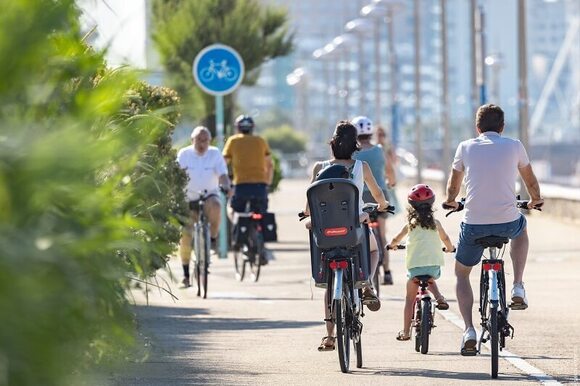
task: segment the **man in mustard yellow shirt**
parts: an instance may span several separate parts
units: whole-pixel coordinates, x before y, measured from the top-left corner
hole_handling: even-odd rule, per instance
[[[250,201],[251,205],[250,210],[262,213],[266,212],[268,203],[267,192],[268,185],[272,183],[273,169],[270,148],[264,139],[252,133],[255,126],[253,119],[249,116],[241,115],[236,118],[235,123],[238,133],[228,138],[223,151],[223,155],[226,161],[231,167],[233,177],[234,191],[230,205],[235,212],[245,212],[246,202]]]

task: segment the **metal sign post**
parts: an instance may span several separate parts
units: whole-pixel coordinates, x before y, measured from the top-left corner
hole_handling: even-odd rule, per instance
[[[198,86],[207,93],[215,96],[216,136],[218,147],[222,151],[224,144],[224,119],[223,96],[232,93],[242,82],[244,75],[244,64],[240,55],[232,48],[228,46],[220,44],[213,44],[202,49],[196,56],[193,62],[193,76]],[[221,225],[219,235],[219,258],[227,258],[227,235],[226,198],[222,193]]]

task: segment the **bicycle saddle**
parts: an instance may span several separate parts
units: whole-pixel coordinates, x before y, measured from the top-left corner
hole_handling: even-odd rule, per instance
[[[484,237],[475,240],[475,243],[481,245],[486,248],[491,247],[502,248],[505,243],[506,245],[509,241],[510,240],[506,237],[496,236],[493,235]]]

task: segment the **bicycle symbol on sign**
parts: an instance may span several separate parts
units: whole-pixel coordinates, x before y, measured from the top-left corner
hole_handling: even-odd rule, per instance
[[[212,80],[217,77],[218,80],[234,81],[237,79],[238,75],[237,71],[227,65],[227,60],[222,60],[219,64],[211,60],[209,66],[202,69],[200,73],[200,77],[202,80],[207,82]]]

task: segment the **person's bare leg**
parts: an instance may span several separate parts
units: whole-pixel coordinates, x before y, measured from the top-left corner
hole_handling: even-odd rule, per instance
[[[325,290],[324,299],[324,305],[325,309],[324,309],[326,332],[327,330],[326,337],[334,337],[334,323],[330,321],[331,318],[329,304],[328,305],[329,295],[329,290],[327,289]],[[323,340],[323,344],[330,346],[331,342],[331,340],[327,339],[327,338]]]
[[[455,268],[455,272],[457,280],[456,287],[456,294],[459,308],[465,324],[465,330],[473,326],[472,316],[473,298],[473,293],[469,279],[469,276],[472,268],[464,265],[457,261],[456,260]]]
[[[528,251],[529,247],[529,241],[527,232],[527,228],[525,228],[520,235],[511,241],[510,246],[510,252],[514,274],[513,284],[523,282],[523,275],[525,267],[527,260]]]
[[[388,250],[384,247],[387,245],[386,234],[386,219],[382,217],[378,218],[379,227],[379,231],[381,239],[381,243],[383,247],[383,260],[382,265],[385,273],[386,272],[390,270],[389,261],[389,255]]]
[[[210,225],[210,234],[212,238],[217,238],[221,221],[221,204],[219,198],[215,196],[211,196],[206,202],[205,208],[206,212]]]
[[[441,298],[443,297],[441,293],[438,288],[437,284],[435,280],[431,280],[429,283],[428,290],[432,293],[436,300]]]
[[[410,336],[411,325],[413,316],[413,305],[415,300],[419,285],[412,279],[408,279],[406,287],[406,294],[404,310],[404,316],[403,331],[406,336]]]

